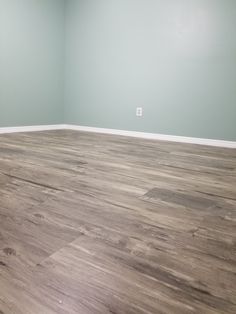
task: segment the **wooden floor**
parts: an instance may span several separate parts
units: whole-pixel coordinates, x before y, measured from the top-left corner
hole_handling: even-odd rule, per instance
[[[188,314],[236,313],[236,150],[154,141],[70,131],[53,131],[47,132],[0,135],[0,314],[134,314]]]

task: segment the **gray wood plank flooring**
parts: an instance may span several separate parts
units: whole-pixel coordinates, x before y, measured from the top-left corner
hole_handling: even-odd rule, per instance
[[[56,131],[0,135],[0,314],[164,314],[211,314],[236,313],[236,150],[184,144],[144,140],[117,136],[60,130]]]

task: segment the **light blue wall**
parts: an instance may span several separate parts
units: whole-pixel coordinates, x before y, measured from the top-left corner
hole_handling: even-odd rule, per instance
[[[65,35],[64,0],[0,0],[0,127],[7,126],[60,123],[64,122],[83,125],[168,134],[232,140],[236,140],[236,0],[66,0],[66,33]],[[135,117],[135,108],[140,106],[144,108],[144,116],[140,118]],[[64,98],[64,80],[66,93]],[[66,36],[66,51],[64,40]]]
[[[0,127],[9,126],[62,123],[63,119],[63,100],[64,66],[64,0],[0,0]]]
[[[67,123],[101,127],[208,138],[236,140],[236,0],[68,0],[66,16],[66,97],[65,106]],[[144,108],[144,118],[136,118],[134,109],[139,106]]]

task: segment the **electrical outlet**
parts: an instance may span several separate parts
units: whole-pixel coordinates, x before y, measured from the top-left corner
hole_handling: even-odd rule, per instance
[[[136,110],[136,116],[138,117],[142,117],[143,113],[143,108],[141,107],[137,107]]]

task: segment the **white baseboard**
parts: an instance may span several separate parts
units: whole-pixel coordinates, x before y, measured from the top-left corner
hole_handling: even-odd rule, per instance
[[[100,128],[91,127],[75,125],[65,125],[66,129],[81,131],[99,133],[117,135],[132,137],[147,139],[167,141],[183,143],[211,146],[229,148],[236,148],[236,142],[234,141],[217,140],[213,139],[208,139],[188,137],[168,135],[159,134],[153,133],[149,133],[130,131],[112,129]]]
[[[67,124],[57,124],[55,125],[41,125],[33,126],[11,127],[6,127],[0,128],[0,134],[12,133],[41,131],[58,130],[66,129],[71,130],[89,132],[107,134],[125,136],[146,139],[158,140],[174,142],[203,145],[236,149],[236,141],[226,141],[222,140],[208,139],[188,137],[179,136],[167,135],[152,133],[129,131],[113,129],[100,128],[83,126]]]
[[[0,128],[0,134],[14,133],[27,132],[43,131],[54,130],[64,129],[67,127],[63,124],[58,124],[54,125],[43,125],[29,126],[11,127],[4,127]]]

